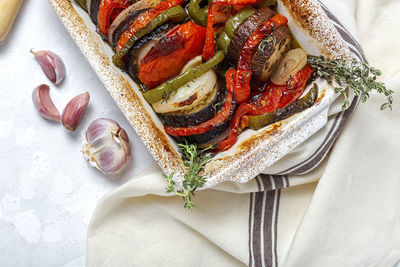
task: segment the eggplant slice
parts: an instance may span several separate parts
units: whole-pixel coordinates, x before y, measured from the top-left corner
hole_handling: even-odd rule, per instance
[[[226,88],[222,79],[217,82],[215,93],[210,96],[203,104],[199,105],[189,113],[184,113],[180,111],[161,114],[157,114],[161,120],[166,126],[173,127],[183,127],[194,126],[206,121],[214,117],[217,112],[222,108],[222,104],[226,96]]]
[[[261,42],[257,50],[252,57],[251,68],[253,72],[253,77],[258,80],[267,81],[270,77],[276,66],[279,62],[283,54],[287,52],[290,48],[292,44],[292,39],[289,28],[286,26],[282,26],[277,29],[270,35]]]
[[[238,61],[240,52],[241,52],[244,45],[254,31],[260,27],[276,13],[268,8],[261,8],[255,13],[246,19],[238,28],[236,32],[232,38],[228,47],[228,51],[227,58],[231,64],[236,65]]]
[[[86,2],[87,4],[88,12],[90,16],[91,19],[96,26],[97,24],[97,20],[99,9],[100,4],[101,0],[87,0]]]
[[[252,57],[251,67],[254,79],[263,81],[267,81],[283,54],[290,49],[292,42],[292,38],[288,27],[282,26],[277,29],[260,43],[256,51]],[[254,31],[260,27],[273,16],[275,12],[267,8],[260,9],[254,14],[245,20],[242,25],[239,26],[228,47],[228,59],[230,63],[236,65],[244,45]]]
[[[154,7],[160,3],[160,0],[141,0],[136,2],[127,8],[122,11],[115,19],[112,23],[109,30],[108,35],[108,39],[114,49],[120,36],[129,26],[137,17],[141,13],[150,9]]]
[[[224,134],[230,125],[231,120],[233,116],[236,107],[236,103],[235,98],[232,100],[232,104],[229,116],[226,120],[222,122],[211,130],[201,134],[196,134],[188,136],[182,137],[172,137],[179,143],[186,142],[190,143],[203,144],[209,142],[222,134]]]
[[[119,14],[119,15],[114,21],[110,27],[108,37],[108,39],[110,43],[114,49],[119,39],[123,32],[127,30],[132,22],[142,13],[150,9],[147,8],[141,9],[129,12],[125,12],[128,8]]]

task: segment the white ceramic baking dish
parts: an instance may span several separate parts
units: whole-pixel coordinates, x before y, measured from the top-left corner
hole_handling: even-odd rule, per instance
[[[86,13],[72,1],[66,0],[48,0],[82,52],[128,120],[161,168],[166,174],[174,172],[176,181],[182,180],[185,169],[175,142],[164,132],[161,122],[150,106],[144,99],[138,89],[138,85],[126,74],[112,64],[111,58],[113,53],[111,49],[100,37],[96,32],[95,27]],[[332,87],[322,80],[318,78],[319,95],[315,104],[310,108],[289,118],[257,131],[245,130],[240,136],[234,147],[225,152],[219,154],[210,162],[205,167],[204,175],[207,180],[206,188],[224,181],[246,182],[277,161],[290,151],[326,125],[329,106],[337,98]],[[290,30],[303,48],[310,54],[331,57],[346,57],[350,55],[348,47],[328,18],[317,1],[309,0],[280,0],[278,4],[278,12],[288,17]]]

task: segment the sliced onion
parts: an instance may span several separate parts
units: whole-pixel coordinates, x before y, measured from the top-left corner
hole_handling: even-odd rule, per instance
[[[210,70],[203,75],[189,82],[174,92],[169,96],[167,100],[163,99],[153,104],[154,110],[158,113],[164,113],[177,111],[190,108],[195,106],[202,102],[212,91],[212,90],[216,90],[217,76],[213,70]],[[192,99],[194,101],[189,101]]]
[[[136,50],[132,57],[132,62],[133,68],[135,72],[139,72],[140,67],[140,63],[141,61],[150,51],[150,50],[159,42],[155,40],[150,40],[138,49]]]
[[[195,57],[186,64],[181,71],[181,74],[187,71],[188,70],[198,66],[202,63],[202,56],[199,56]]]
[[[90,9],[91,5],[91,0],[86,0],[86,5],[89,16],[90,16],[90,11],[91,7]]]
[[[292,77],[307,64],[307,55],[306,51],[300,48],[296,48],[298,49],[293,49],[287,52],[283,57],[281,61],[271,77],[271,81],[275,84],[280,85],[285,85],[289,80]]]

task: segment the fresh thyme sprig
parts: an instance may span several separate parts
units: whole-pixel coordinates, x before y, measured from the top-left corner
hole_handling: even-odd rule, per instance
[[[348,61],[341,59],[328,60],[324,57],[308,56],[308,62],[315,70],[317,75],[327,80],[330,85],[335,80],[339,86],[334,88],[335,93],[344,95],[345,99],[342,106],[343,111],[349,106],[349,101],[347,87],[353,90],[355,95],[360,97],[361,102],[365,103],[371,91],[375,91],[378,93],[383,94],[387,97],[387,101],[381,106],[381,110],[388,108],[392,110],[393,97],[392,96],[393,91],[386,88],[385,84],[377,81],[377,76],[381,76],[381,71],[370,66],[365,62],[361,62],[353,58],[352,60]]]
[[[185,202],[184,207],[191,210],[195,207],[194,203],[191,198],[195,196],[194,192],[196,189],[201,187],[206,183],[206,179],[199,174],[203,169],[205,165],[209,162],[212,156],[204,153],[212,148],[212,145],[206,148],[199,150],[195,144],[189,144],[178,144],[179,147],[182,153],[182,157],[184,161],[184,164],[187,169],[182,182],[182,187],[177,187],[175,182],[173,180],[174,172],[167,176],[163,174],[163,178],[168,182],[168,186],[166,188],[167,194],[172,192],[179,196],[181,196]]]

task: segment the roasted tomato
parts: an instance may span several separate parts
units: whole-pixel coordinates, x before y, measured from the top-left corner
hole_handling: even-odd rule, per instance
[[[241,104],[234,114],[230,127],[231,129],[230,135],[217,146],[216,151],[225,151],[234,145],[241,131],[248,126],[249,121],[247,116],[255,116],[264,114],[268,112],[272,112],[280,108],[286,107],[298,99],[303,93],[307,83],[311,76],[314,70],[311,66],[307,65],[299,71],[290,79],[286,85],[276,85],[270,82],[266,85],[265,92],[256,95],[246,103]]]
[[[290,79],[286,85],[276,85],[271,82],[267,83],[265,88],[265,92],[254,96],[248,102],[253,105],[256,106],[259,114],[263,114],[268,112],[272,112],[276,110],[287,106],[292,103],[300,97],[303,93],[307,82],[310,78],[314,70],[310,65],[306,65],[304,68],[299,71]]]
[[[148,54],[140,61],[139,78],[148,88],[153,88],[165,81],[179,74],[186,63],[195,57],[201,55],[205,40],[205,28],[193,23],[189,21],[170,30],[165,37],[160,40],[156,46],[152,48]]]
[[[99,7],[98,18],[97,20],[98,24],[98,28],[100,32],[107,36],[109,28],[111,24],[118,15],[121,12],[131,4],[131,2],[127,0],[102,0]]]

